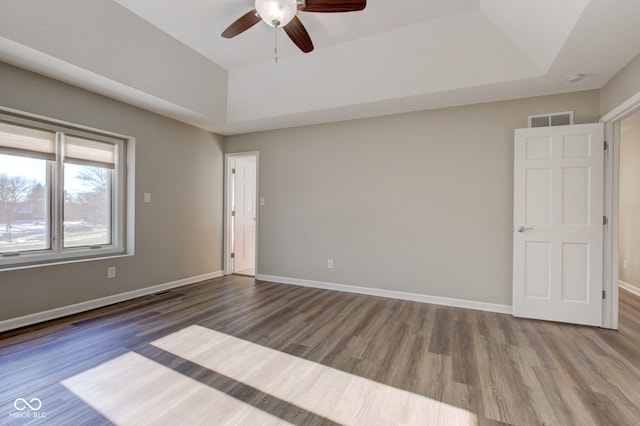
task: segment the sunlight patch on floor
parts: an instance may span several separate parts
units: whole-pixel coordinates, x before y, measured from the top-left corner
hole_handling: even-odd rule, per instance
[[[120,425],[142,425],[163,424],[208,425],[215,424],[238,425],[286,425],[290,423],[236,399],[136,353],[130,352],[61,382],[68,389],[114,423]]]
[[[157,347],[264,392],[308,411],[342,424],[351,425],[399,424],[406,425],[476,425],[477,421],[475,414],[454,406],[351,374],[196,325],[193,325],[150,343]]]

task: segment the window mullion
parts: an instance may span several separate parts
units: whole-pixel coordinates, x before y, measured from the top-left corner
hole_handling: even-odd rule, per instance
[[[55,252],[55,226],[53,220],[55,195],[53,187],[55,179],[54,180],[55,161],[49,160],[46,164],[46,179],[45,212],[45,226],[46,238],[48,238],[49,245],[47,250]]]
[[[52,188],[53,198],[52,203],[53,207],[52,212],[52,224],[53,232],[52,247],[53,251],[57,253],[62,251],[63,245],[63,222],[64,214],[63,210],[64,202],[64,172],[63,167],[64,145],[64,135],[61,131],[56,133],[56,159],[54,163]]]

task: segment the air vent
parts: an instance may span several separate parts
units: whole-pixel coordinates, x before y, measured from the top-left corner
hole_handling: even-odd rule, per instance
[[[567,125],[572,125],[574,121],[573,111],[569,111],[567,112],[551,113],[536,115],[532,115],[528,116],[529,127],[545,127]]]

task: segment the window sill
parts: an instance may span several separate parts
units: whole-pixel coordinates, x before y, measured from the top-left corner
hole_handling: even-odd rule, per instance
[[[0,272],[9,271],[23,270],[44,267],[64,265],[86,262],[129,257],[133,256],[134,253],[124,252],[120,249],[108,248],[110,249],[98,249],[89,251],[83,250],[82,252],[66,253],[59,255],[23,255],[16,257],[4,258],[0,258]]]

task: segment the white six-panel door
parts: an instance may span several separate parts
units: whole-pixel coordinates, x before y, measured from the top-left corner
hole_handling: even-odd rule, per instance
[[[598,326],[602,324],[603,254],[603,159],[604,129],[602,123],[580,125],[519,129],[515,130],[514,177],[513,289],[513,312],[515,316]]]

